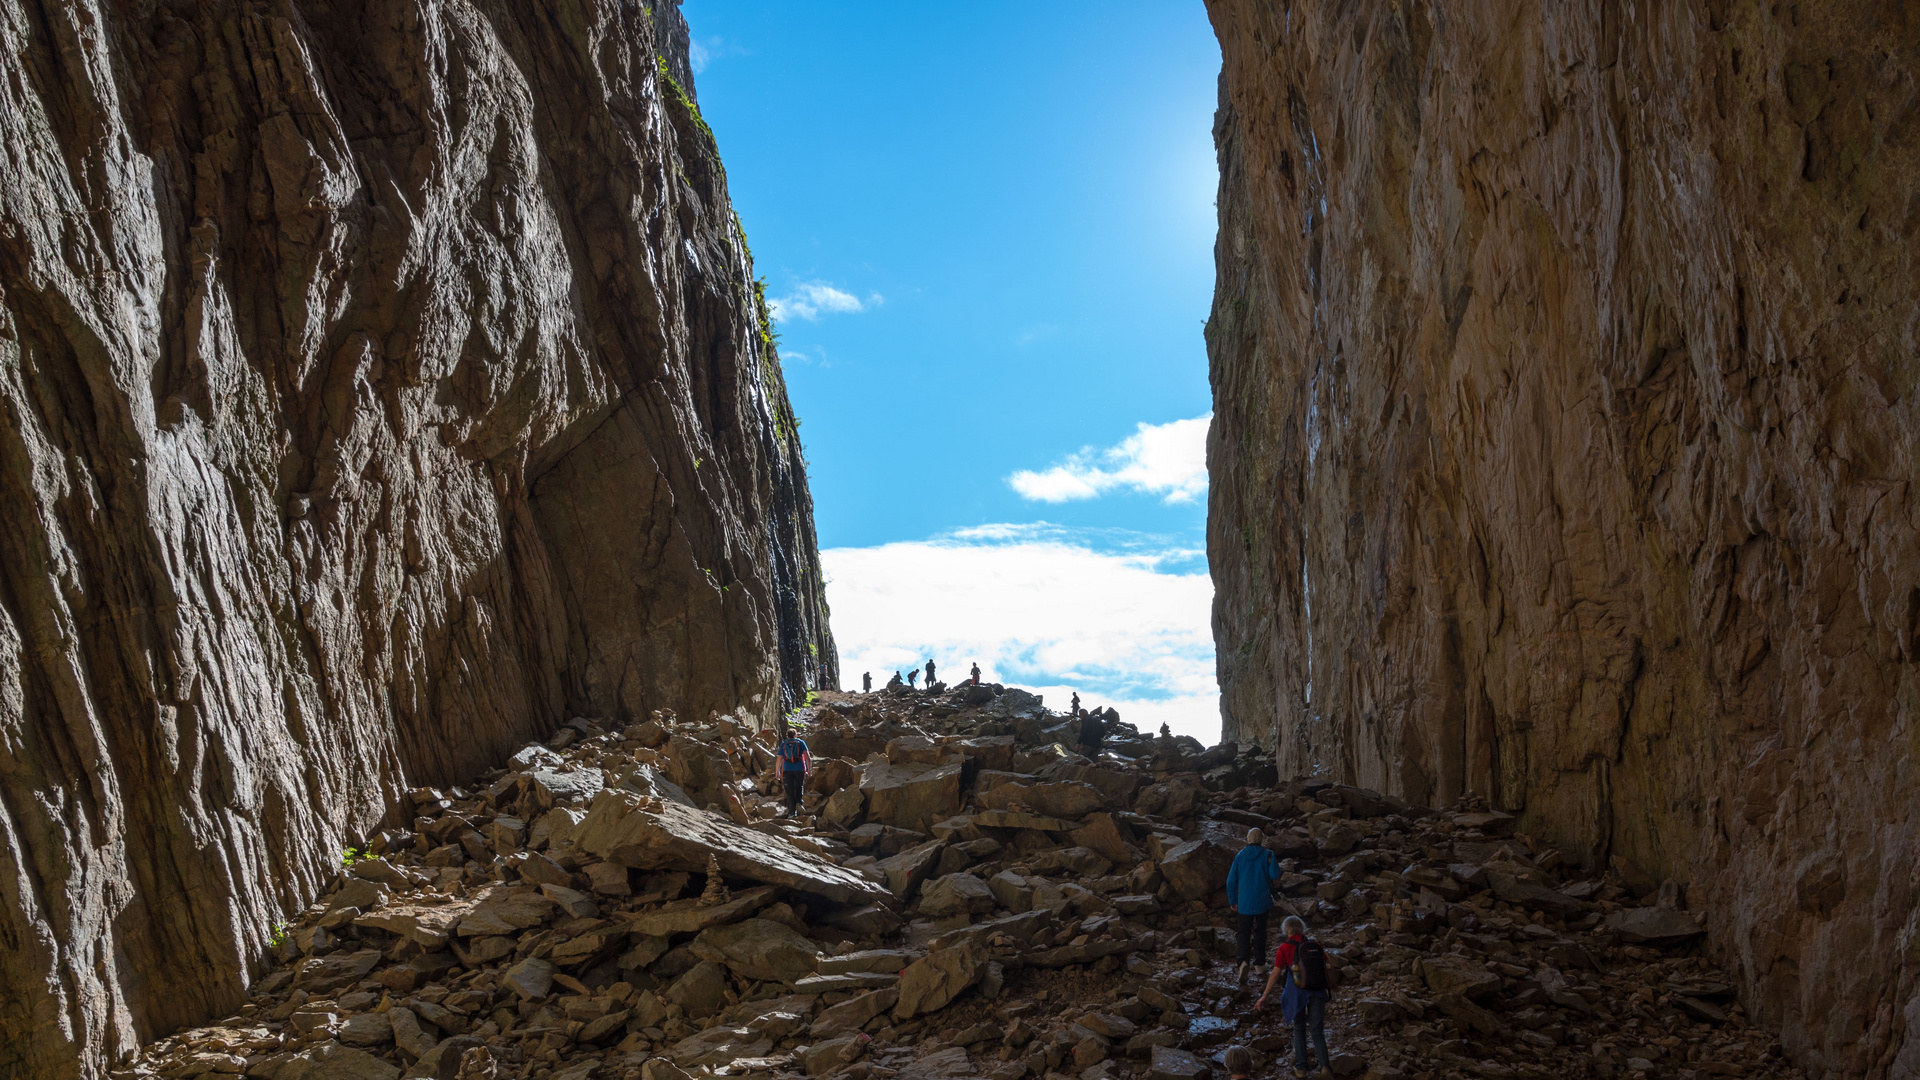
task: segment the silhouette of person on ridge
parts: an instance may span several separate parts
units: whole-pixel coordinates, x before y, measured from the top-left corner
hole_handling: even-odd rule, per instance
[[[870,693],[872,685],[872,677],[870,672],[863,672],[863,693]]]

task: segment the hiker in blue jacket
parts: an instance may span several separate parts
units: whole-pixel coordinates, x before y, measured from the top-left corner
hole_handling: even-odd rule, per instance
[[[1249,829],[1246,845],[1236,856],[1229,871],[1226,886],[1231,908],[1237,915],[1238,980],[1244,984],[1251,966],[1265,962],[1269,912],[1273,905],[1271,887],[1283,875],[1277,857],[1264,846],[1265,836],[1261,829]]]
[[[805,741],[795,736],[786,720],[782,719],[779,725],[780,740],[776,752],[776,766],[783,784],[784,808],[779,816],[788,818],[796,816],[802,804],[805,781],[811,770],[810,751]]]

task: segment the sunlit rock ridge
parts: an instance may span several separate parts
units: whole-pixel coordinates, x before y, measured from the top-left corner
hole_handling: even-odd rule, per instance
[[[1920,209],[1920,13],[1883,3],[1471,3],[1208,0],[1225,56],[1216,134],[1222,172],[1217,293],[1207,332],[1214,390],[1209,541],[1226,734],[1277,748],[1279,774],[1315,773],[1440,806],[1474,790],[1589,864],[1624,855],[1683,885],[1752,1011],[1814,1075],[1883,1077],[1920,1074],[1920,834],[1915,821],[1920,571],[1915,495]]]
[[[694,105],[685,26],[674,4],[591,0],[489,6],[456,1],[24,3],[0,11],[0,631],[0,1076],[96,1076],[147,1038],[239,1004],[277,921],[301,909],[410,786],[464,779],[575,716],[633,722],[664,706],[693,717],[737,709],[762,722],[837,677],[796,426],[713,138]]]

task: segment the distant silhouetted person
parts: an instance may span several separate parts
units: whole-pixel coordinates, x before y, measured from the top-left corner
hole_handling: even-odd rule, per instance
[[[909,669],[907,676],[907,682],[910,689],[916,689],[916,682],[921,672],[917,669]]]
[[[1070,710],[1070,716],[1077,718],[1080,714],[1081,705],[1079,696],[1076,691],[1072,696]]]
[[[870,693],[872,684],[872,677],[870,671],[863,673],[863,692]]]
[[[890,690],[895,688],[904,686],[904,680],[900,672],[896,671],[888,683],[886,688]]]
[[[980,682],[981,670],[976,662],[971,665],[971,683],[977,686]]]
[[[930,657],[925,664],[925,684],[929,689],[935,684],[935,661]]]
[[[1170,740],[1172,738],[1169,725],[1164,721],[1159,730],[1159,734],[1161,738]]]

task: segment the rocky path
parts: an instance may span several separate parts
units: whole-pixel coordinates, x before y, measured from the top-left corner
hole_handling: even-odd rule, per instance
[[[1766,1033],[1748,1025],[1679,890],[1621,862],[1596,877],[1513,831],[1513,819],[1473,804],[1439,812],[1316,779],[1279,780],[1260,755],[1117,728],[1099,762],[1070,753],[1072,727],[1024,692],[988,686],[920,694],[831,695],[808,715],[816,766],[803,815],[784,821],[769,775],[771,740],[724,716],[700,724],[664,716],[614,732],[581,719],[468,789],[412,791],[404,821],[350,854],[332,891],[288,925],[250,1004],[219,1024],[159,1040],[115,1077],[243,1075],[271,1080],[486,1080],[669,1080],[728,1076],[1028,1080],[1225,1080],[1219,1055],[1236,1042],[1254,1049],[1261,1077],[1290,1074],[1289,1040],[1275,1009],[1253,1011],[1259,980],[1237,983],[1223,875],[1249,828],[1260,827],[1287,869],[1273,920],[1299,913],[1327,946],[1339,981],[1327,1019],[1336,1075],[1399,1078],[1799,1076]]]

